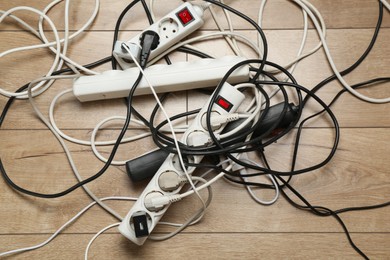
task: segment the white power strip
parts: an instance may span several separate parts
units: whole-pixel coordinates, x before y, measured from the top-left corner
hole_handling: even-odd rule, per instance
[[[149,60],[150,60],[157,56],[170,47],[202,26],[204,22],[202,18],[204,12],[202,7],[187,2],[181,5],[145,30],[128,41],[125,42],[133,52],[134,56],[137,57],[140,39],[141,34],[146,31],[153,31],[157,33],[160,38],[158,47],[156,49],[152,50],[149,56]],[[117,41],[114,46],[113,55],[118,62],[122,69],[126,69],[132,67],[131,57],[121,46],[123,42],[121,41]]]
[[[145,202],[153,198],[164,196],[171,196],[179,193],[182,187],[182,185],[173,190],[168,190],[164,189],[161,183],[162,175],[169,175],[179,177],[185,176],[181,166],[177,164],[177,155],[170,154],[159,169],[124,219],[119,226],[119,231],[126,237],[138,245],[142,245],[167,210],[169,205],[162,208],[152,208]],[[211,139],[205,126],[204,121],[204,117],[207,111],[208,106],[211,100],[211,97],[197,115],[193,122],[181,138],[181,142],[190,146],[204,146],[210,144]],[[229,84],[225,83],[218,94],[218,98],[212,108],[212,112],[221,115],[226,115],[234,113],[241,104],[245,98],[244,94]],[[194,156],[189,160],[195,163],[199,163],[203,158],[203,156]],[[225,123],[213,131],[219,133],[224,129]],[[191,167],[186,171],[191,175],[195,168]]]
[[[157,93],[170,92],[207,87],[216,86],[230,68],[245,59],[237,56],[227,56],[219,59],[204,59],[192,62],[182,62],[171,65],[154,65],[145,69],[145,74]],[[107,71],[99,75],[87,76],[82,76],[74,81],[73,90],[74,95],[82,102],[87,101],[127,97],[132,86],[139,74],[138,68],[131,68],[123,71],[117,70]],[[242,66],[233,72],[227,81],[232,84],[249,81],[249,66]],[[152,93],[145,79],[142,79],[135,92],[135,95],[143,95]]]

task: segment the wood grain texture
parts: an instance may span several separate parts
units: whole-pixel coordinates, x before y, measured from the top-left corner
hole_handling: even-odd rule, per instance
[[[383,159],[382,154],[389,154],[389,147],[366,146],[368,142],[390,142],[387,129],[358,129],[343,129],[341,143],[336,157],[323,169],[297,177],[292,181],[292,185],[312,203],[336,209],[351,206],[368,205],[383,202],[390,196],[388,170],[390,162]],[[282,199],[272,207],[263,207],[252,201],[243,188],[220,180],[214,187],[214,198],[203,224],[187,229],[192,232],[205,232],[209,231],[220,232],[228,231],[233,232],[315,232],[340,231],[340,227],[331,218],[320,218],[293,208]],[[61,148],[48,130],[30,130],[7,131],[3,130],[0,134],[2,140],[7,139],[1,154],[4,165],[16,183],[28,183],[28,187],[37,191],[51,193],[61,190],[75,183],[75,178],[71,172]],[[12,221],[0,228],[0,233],[14,232],[21,233],[51,232],[90,202],[80,189],[62,199],[50,200],[34,199],[13,193],[4,183],[3,187],[8,191],[6,196],[0,198],[4,210],[0,212],[0,219]],[[298,169],[316,164],[326,158],[332,143],[333,130],[329,129],[305,129],[299,155]],[[113,167],[106,174],[88,186],[100,197],[115,195],[122,196],[137,196],[144,186],[133,183],[125,176],[125,167]],[[354,223],[349,229],[356,232],[390,232],[390,225],[386,218],[390,209],[386,208],[359,214],[348,213],[343,215],[347,223]],[[266,150],[270,164],[277,170],[287,170],[292,147],[291,145],[295,132],[281,140],[275,145]],[[88,148],[70,144],[69,146],[81,175],[85,178],[98,171],[104,165],[94,157]],[[122,146],[116,158],[126,160],[137,154],[141,154],[153,148],[152,141],[147,139]],[[195,205],[200,206],[193,198],[177,204],[165,215],[167,220],[176,221],[190,215]],[[101,222],[111,218],[105,217],[94,220],[96,214],[88,213],[82,218],[76,230],[83,232],[93,232]],[[89,131],[81,130],[73,130],[68,132],[73,136],[88,139]],[[118,202],[116,206],[124,215],[131,203]],[[104,131],[101,136],[111,140],[117,135],[118,131]],[[258,191],[259,196],[271,197],[274,193],[265,191]],[[104,155],[108,155],[110,148],[101,148]],[[16,214],[26,217],[11,219]],[[37,216],[38,222],[33,218],[26,218],[30,215]],[[71,227],[68,232],[77,232]],[[102,212],[97,208],[92,212]],[[239,220],[251,225],[243,225]],[[371,219],[369,224],[364,220]],[[29,176],[30,171],[35,176]],[[27,144],[22,146],[19,142]],[[317,137],[322,137],[320,142]]]
[[[113,234],[107,233],[96,239],[89,252],[91,259],[170,259],[175,258],[179,259],[189,257],[193,259],[283,259],[358,259],[352,249],[344,249],[349,246],[343,234],[335,233],[318,234],[302,233],[251,233],[245,234],[237,233],[191,234],[183,233],[170,240],[162,242],[148,241],[142,248],[130,243],[119,234]],[[86,249],[77,242],[82,241],[84,245],[92,238],[93,234],[66,234],[60,236],[48,246],[42,249],[16,256],[12,259],[64,259],[75,258],[80,259]],[[389,253],[387,241],[390,239],[388,234],[367,234],[357,233],[352,235],[355,241],[367,252],[368,256],[379,259],[386,259]],[[15,235],[7,237],[0,235],[0,246],[19,247],[45,240],[48,235]],[[9,243],[10,239],[18,242]]]
[[[291,206],[284,198],[280,198],[274,205],[267,207],[255,203],[243,187],[222,180],[213,185],[214,198],[203,220],[172,239],[162,242],[149,241],[142,247],[135,246],[113,229],[97,239],[90,252],[90,259],[256,259],[359,259],[358,255],[350,246],[340,225],[331,217],[319,217]],[[333,209],[382,203],[390,199],[389,157],[390,151],[390,104],[375,105],[360,101],[349,94],[344,94],[332,108],[342,128],[339,148],[331,162],[319,170],[293,178],[292,185],[311,203]],[[16,183],[35,191],[50,193],[61,191],[76,182],[62,149],[55,138],[37,118],[26,101],[16,101],[0,130],[0,155],[6,169]],[[40,243],[91,201],[84,191],[79,189],[64,197],[50,200],[34,198],[15,192],[0,178],[0,252]],[[323,16],[328,27],[327,40],[337,67],[341,70],[351,65],[364,51],[371,39],[378,14],[378,0],[311,0]],[[267,5],[263,25],[269,46],[269,60],[284,65],[295,57],[302,35],[302,16],[299,9],[290,1],[272,0]],[[95,205],[48,246],[35,251],[16,255],[5,259],[82,259],[87,243],[98,230],[117,221]],[[125,115],[124,100],[114,100],[80,103],[71,95],[66,95],[58,104],[55,115],[58,126],[71,136],[89,141],[92,130],[99,121],[111,115]],[[341,214],[356,244],[372,259],[389,259],[390,227],[389,219],[390,207],[381,209]],[[98,18],[85,34],[71,42],[69,56],[82,65],[110,55],[113,31],[117,16],[129,1],[102,1]],[[9,55],[0,59],[0,87],[11,91],[44,74],[53,62],[53,55],[46,50],[36,50]],[[297,168],[303,168],[321,162],[328,155],[334,136],[334,131],[328,117],[321,117],[307,124],[302,136]],[[376,77],[389,76],[390,58],[390,14],[385,10],[381,31],[374,48],[367,59],[345,79],[352,84]],[[115,196],[138,196],[148,182],[134,183],[129,180],[123,166],[113,166],[99,179],[88,185],[98,197]],[[300,84],[310,89],[332,73],[322,50],[298,64],[294,76]],[[296,129],[264,151],[273,168],[282,171],[289,169]],[[204,93],[197,91],[171,93],[164,105],[171,115],[201,107],[208,97]],[[0,51],[39,42],[7,19],[0,26]],[[104,166],[92,153],[89,147],[66,142],[83,178],[87,178]],[[129,39],[148,24],[140,4],[124,19],[120,39]],[[164,217],[165,221],[182,222],[201,204],[194,198],[188,198],[171,207]],[[71,1],[70,30],[77,30],[86,20],[93,7],[94,0]],[[135,157],[156,147],[149,137],[120,147],[116,159],[123,160]],[[72,86],[71,80],[59,80],[44,94],[35,99],[46,117],[52,97]],[[218,57],[233,54],[222,39],[213,39],[195,45]],[[260,0],[224,0],[231,6],[256,19]],[[27,5],[42,9],[51,1],[1,0],[0,9],[5,10],[16,6]],[[148,96],[135,98],[135,107],[147,118],[155,104],[154,98]],[[99,133],[98,140],[115,139],[123,122],[114,122]],[[324,101],[329,102],[342,87],[338,82],[333,82],[317,93]],[[156,1],[155,7],[156,15],[160,17],[179,4],[180,0]],[[234,26],[239,32],[256,41],[257,36],[251,27],[240,19],[233,17]],[[360,90],[374,98],[390,96],[389,84]],[[60,30],[64,30],[62,2],[49,13]],[[127,213],[133,202],[109,201],[110,205],[123,215]],[[319,43],[316,31],[310,28],[305,51]],[[173,62],[198,59],[180,52],[169,55]],[[206,14],[207,22],[198,35],[217,30],[210,16]],[[19,16],[36,25],[37,17],[27,12],[17,12]],[[307,116],[320,108],[312,101],[302,116]],[[131,124],[127,136],[144,132],[139,126]],[[274,195],[271,191],[258,190],[259,197],[270,198]],[[173,231],[171,227],[160,226],[155,230],[157,234]],[[100,147],[99,151],[107,157],[112,147]],[[101,72],[110,69],[110,63],[96,69]],[[251,58],[254,54],[243,44],[244,52]],[[0,95],[0,110],[8,100]],[[46,35],[52,40],[53,35],[45,24]]]

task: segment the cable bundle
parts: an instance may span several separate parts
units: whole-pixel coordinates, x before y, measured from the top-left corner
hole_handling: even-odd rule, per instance
[[[189,39],[174,46],[160,56],[148,62],[149,65],[163,58],[170,64],[167,54],[176,50],[202,57],[212,57],[189,44],[200,40],[223,37],[235,53],[242,56],[243,52],[238,45],[239,40],[252,48],[259,56],[255,59],[250,59],[238,64],[230,70],[218,85],[211,103],[217,98],[218,92],[234,70],[241,66],[251,66],[252,78],[235,86],[250,96],[250,105],[237,117],[243,120],[239,127],[223,135],[215,135],[212,129],[211,114],[211,104],[208,108],[206,123],[213,142],[212,146],[197,148],[187,146],[178,142],[174,130],[184,131],[183,126],[176,130],[172,122],[181,118],[197,113],[197,110],[179,114],[171,118],[168,117],[161,102],[165,97],[160,98],[154,93],[157,104],[148,121],[132,106],[133,94],[139,81],[144,77],[141,65],[138,79],[134,84],[126,101],[127,111],[126,117],[114,117],[106,119],[96,126],[90,141],[76,139],[65,135],[56,125],[54,119],[54,108],[57,101],[61,96],[67,94],[70,90],[62,92],[55,97],[50,108],[50,122],[42,115],[33,97],[44,93],[57,79],[72,79],[80,76],[80,72],[95,74],[91,69],[104,63],[111,61],[113,69],[117,68],[116,61],[110,56],[94,63],[82,66],[70,59],[66,56],[69,40],[77,36],[93,22],[99,8],[99,1],[96,0],[93,14],[86,24],[74,34],[69,35],[68,20],[70,1],[65,1],[65,38],[60,40],[54,24],[47,15],[48,11],[61,1],[55,1],[48,5],[42,12],[32,8],[23,8],[40,15],[39,31],[35,30],[23,21],[10,14],[22,8],[15,8],[1,13],[0,22],[8,15],[42,40],[43,44],[10,50],[0,54],[1,57],[17,51],[35,48],[49,47],[55,56],[53,65],[46,76],[33,81],[14,92],[1,90],[1,94],[10,97],[0,117],[0,127],[15,98],[28,98],[36,113],[55,135],[65,150],[73,171],[78,179],[78,183],[64,191],[53,194],[45,194],[34,192],[19,186],[12,181],[0,160],[0,170],[7,183],[20,192],[37,197],[48,198],[61,197],[81,187],[103,208],[120,220],[121,216],[106,205],[91,192],[85,185],[101,176],[111,164],[125,164],[113,160],[120,143],[131,141],[151,135],[157,146],[169,152],[178,154],[183,170],[187,167],[208,168],[221,172],[209,181],[187,177],[192,189],[180,197],[184,197],[196,193],[202,202],[202,208],[183,225],[175,225],[181,227],[164,238],[154,237],[158,240],[165,239],[176,234],[188,225],[198,222],[203,216],[206,208],[211,201],[211,191],[208,199],[205,203],[197,192],[202,189],[208,187],[217,180],[223,177],[232,182],[244,185],[254,199],[263,204],[271,204],[275,202],[280,192],[293,206],[305,210],[309,210],[318,216],[333,216],[340,222],[353,248],[363,256],[366,257],[352,241],[347,229],[338,214],[348,211],[369,209],[388,206],[389,202],[373,206],[331,210],[324,207],[313,206],[288,183],[293,176],[314,171],[326,165],[335,154],[340,136],[339,124],[330,107],[342,93],[349,92],[363,100],[375,103],[389,102],[389,98],[375,99],[364,96],[354,89],[378,82],[387,82],[390,78],[378,78],[350,86],[342,77],[353,71],[365,58],[373,47],[379,32],[383,16],[383,3],[379,2],[379,16],[376,30],[369,46],[359,60],[346,70],[339,72],[334,63],[325,39],[326,28],[320,13],[308,1],[298,0],[292,1],[302,8],[304,20],[304,32],[301,45],[295,60],[283,66],[268,61],[268,47],[266,38],[261,28],[261,19],[266,1],[261,2],[258,24],[245,15],[219,1],[207,0],[207,6],[221,31]],[[329,153],[320,163],[296,170],[301,135],[306,121],[325,113],[331,118],[335,133],[333,143]],[[331,67],[335,74],[318,84],[310,90],[298,84],[292,74],[299,61],[319,50],[323,46]],[[83,181],[79,175],[69,151],[62,138],[84,145],[91,145],[94,152],[105,164],[99,172]],[[299,123],[295,138],[292,161],[288,171],[273,170],[267,161],[266,153],[270,146],[287,135],[291,135],[291,130]],[[125,122],[118,138],[107,142],[96,142],[95,137],[100,127],[109,120],[124,120]],[[250,23],[258,33],[260,41],[259,46],[233,30],[230,18],[230,12]],[[283,107],[279,117],[271,127],[257,136],[253,135],[270,112],[273,97],[281,98]],[[345,88],[337,94],[331,103],[327,104],[315,93],[334,79],[338,79]],[[302,55],[307,34],[308,16],[313,21],[321,41],[314,49]],[[135,0],[126,7],[118,18],[113,41],[116,42],[122,20],[135,4],[141,2],[145,10],[149,22],[153,23],[153,16],[144,0]],[[146,126],[150,132],[128,139],[122,140],[131,121]],[[275,197],[269,201],[264,201],[257,198],[252,191],[253,187],[275,189]],[[302,112],[305,108],[308,100],[315,100],[323,109],[305,119],[301,119]],[[219,24],[212,6],[218,6],[224,9],[224,13],[229,24],[229,30],[225,32]],[[293,106],[297,116],[281,130],[269,136],[283,120],[283,116]],[[208,156],[213,163],[196,164],[188,162],[184,157],[193,155]],[[50,43],[45,36],[42,27],[43,18],[48,22],[55,35],[55,42]],[[95,145],[114,145],[108,159],[98,154]],[[267,175],[272,184],[258,183],[250,179],[260,175]],[[286,194],[285,189],[291,190],[305,205],[298,204]],[[39,248],[55,237],[57,233],[44,243],[37,246],[4,253],[2,255]],[[155,125],[155,118],[160,109],[165,115],[165,121]],[[250,159],[249,153],[253,153],[261,159],[261,164]],[[206,182],[202,186],[196,187],[192,180]],[[116,225],[116,223],[102,230],[99,234]],[[90,246],[96,235],[86,249],[86,257]],[[62,69],[64,62],[70,69]],[[84,210],[68,223],[72,223]],[[149,6],[153,8],[153,0]],[[255,171],[248,174],[248,170]],[[67,223],[59,231],[66,227]],[[135,115],[139,120],[134,119]]]

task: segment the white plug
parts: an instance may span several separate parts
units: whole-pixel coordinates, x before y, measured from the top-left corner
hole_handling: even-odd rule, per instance
[[[186,141],[187,145],[194,147],[198,147],[205,146],[211,143],[212,143],[212,141],[209,135],[206,133],[202,131],[194,131],[190,133],[189,133]]]
[[[181,200],[181,197],[178,195],[167,196],[161,195],[162,196],[150,197],[151,198],[146,197],[144,203],[146,208],[150,211],[156,212],[159,211],[171,203],[176,202]]]
[[[182,184],[188,180],[180,176],[175,171],[169,170],[171,171],[166,171],[164,172],[159,176],[158,183],[160,187],[163,191],[168,192],[173,191],[179,188],[181,185]]]
[[[237,113],[230,114],[226,114],[220,115],[219,113],[212,111],[210,118],[210,123],[213,131],[218,129],[223,125],[229,122],[232,122],[237,120],[240,119],[239,114]],[[207,114],[205,113],[202,118],[202,125],[207,131],[207,125],[206,116]]]

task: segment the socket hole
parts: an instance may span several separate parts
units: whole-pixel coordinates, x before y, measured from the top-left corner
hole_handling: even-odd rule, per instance
[[[166,28],[166,27],[164,27],[163,29],[165,32]]]
[[[174,33],[176,33],[176,30],[171,31]]]

